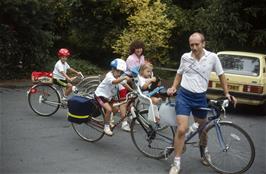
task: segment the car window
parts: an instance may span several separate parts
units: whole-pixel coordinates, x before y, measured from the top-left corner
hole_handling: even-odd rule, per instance
[[[259,59],[255,57],[251,57],[235,55],[219,54],[221,55],[218,55],[222,64],[224,71],[227,73],[242,75],[253,76],[258,76],[260,72],[260,64]]]

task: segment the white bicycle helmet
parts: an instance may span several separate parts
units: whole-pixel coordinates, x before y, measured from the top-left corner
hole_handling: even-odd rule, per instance
[[[110,63],[110,64],[112,68],[125,72],[127,68],[126,62],[123,60],[118,58],[114,60]]]

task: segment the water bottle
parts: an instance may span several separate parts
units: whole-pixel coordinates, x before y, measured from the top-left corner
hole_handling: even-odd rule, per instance
[[[195,122],[189,127],[188,133],[187,131],[186,136],[187,137],[188,137],[194,133],[196,130],[197,132],[197,130],[199,126],[199,124]]]

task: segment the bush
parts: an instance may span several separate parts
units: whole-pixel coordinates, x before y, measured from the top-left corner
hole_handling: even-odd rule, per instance
[[[100,68],[92,64],[91,62],[77,58],[76,59],[73,55],[72,57],[67,60],[69,61],[67,61],[69,65],[78,71],[80,71],[82,72],[84,76],[95,75],[101,74],[104,72]],[[59,60],[56,58],[51,58],[49,62],[43,70],[39,70],[42,71],[53,71],[55,63]]]
[[[73,58],[70,58],[68,61],[69,65],[77,70],[82,72],[84,76],[85,75],[87,76],[92,75],[96,75],[101,74],[104,72],[101,69],[90,62],[85,60]]]

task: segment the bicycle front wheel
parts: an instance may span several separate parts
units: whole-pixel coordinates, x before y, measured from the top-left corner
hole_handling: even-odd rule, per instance
[[[75,123],[72,123],[72,126],[75,131],[79,137],[80,136],[83,140],[90,142],[94,142],[100,140],[104,135],[104,117],[102,113],[101,115],[95,118],[94,117],[90,117],[88,121],[89,122],[79,124]]]
[[[157,124],[151,121],[147,120],[148,116],[147,117],[148,111],[149,110],[144,110],[139,112],[137,118],[134,118],[131,123],[131,137],[134,144],[138,150],[146,156],[150,158],[159,159],[165,158],[167,156],[173,151],[173,148],[174,131],[172,127],[164,127],[163,129]]]
[[[253,141],[250,137],[243,129],[236,125],[230,122],[226,122],[220,121],[217,125],[213,125],[207,128],[208,144],[208,155],[210,155],[208,162],[212,168],[221,173],[228,174],[237,174],[242,173],[246,171],[250,168],[254,161],[255,155],[255,150]]]
[[[55,113],[56,113],[60,106],[60,98],[59,94],[55,88],[49,85],[41,84],[37,84],[30,88],[27,94],[28,94],[28,102],[31,109],[36,113],[41,116],[43,116],[47,117],[52,115]]]

